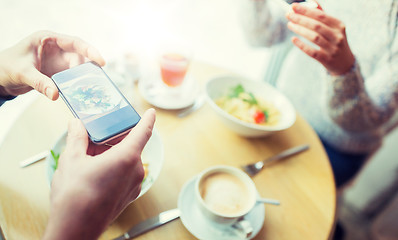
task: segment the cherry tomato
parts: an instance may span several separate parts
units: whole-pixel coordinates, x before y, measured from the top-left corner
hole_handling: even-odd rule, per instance
[[[257,124],[265,122],[266,118],[265,120],[265,116],[264,112],[260,111],[255,111],[253,115],[253,120],[254,118],[255,123],[257,123]]]

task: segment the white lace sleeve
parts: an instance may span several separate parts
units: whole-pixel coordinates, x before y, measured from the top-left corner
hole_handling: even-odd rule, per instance
[[[271,1],[267,0],[240,0],[242,4],[241,9],[241,15],[243,27],[243,30],[248,41],[248,42],[254,46],[264,46],[269,47],[275,44],[282,43],[291,32],[286,28],[287,21],[284,10],[278,5]]]
[[[333,120],[343,128],[348,131],[357,132],[376,129],[388,121],[394,116],[398,109],[398,61],[394,62],[385,62],[384,66],[380,68],[370,76],[365,81],[361,73],[359,65],[356,62],[354,66],[347,74],[339,76],[328,76],[328,80],[330,84],[328,91],[329,113]]]

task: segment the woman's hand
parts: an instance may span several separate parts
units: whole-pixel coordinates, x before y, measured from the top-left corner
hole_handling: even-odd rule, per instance
[[[303,42],[297,37],[292,37],[292,42],[305,53],[319,62],[333,75],[340,75],[349,71],[354,64],[355,58],[351,51],[347,41],[345,26],[341,21],[327,14],[323,11],[319,9],[315,9],[306,7],[297,3],[293,3],[292,6],[293,12],[287,14],[287,18],[289,21],[287,26],[290,30],[320,47],[317,49]]]
[[[52,100],[56,100],[59,95],[57,88],[50,78],[53,74],[84,62],[86,58],[96,62],[101,65],[105,64],[104,60],[96,49],[84,41],[76,37],[69,36],[47,31],[39,31],[27,37],[14,46],[0,53],[0,95],[19,95],[35,89],[45,95]]]
[[[144,174],[144,170],[141,161],[141,154],[152,133],[155,120],[155,111],[151,109],[145,113],[140,121],[125,138],[108,150],[104,146],[100,146],[89,143],[88,135],[80,120],[75,119],[69,125],[67,143],[59,161],[59,166],[54,174],[51,189],[51,205],[50,216],[44,239],[97,239],[102,232],[120,213],[125,207],[139,195]]]

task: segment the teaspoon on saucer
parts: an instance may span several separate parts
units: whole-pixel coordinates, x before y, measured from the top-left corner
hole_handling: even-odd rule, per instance
[[[262,198],[258,198],[256,202],[259,203],[263,203],[275,205],[280,205],[280,201],[272,199]]]
[[[205,97],[204,95],[200,95],[191,106],[187,108],[180,111],[177,116],[180,118],[182,118],[197,110],[201,107],[202,107],[205,102]]]

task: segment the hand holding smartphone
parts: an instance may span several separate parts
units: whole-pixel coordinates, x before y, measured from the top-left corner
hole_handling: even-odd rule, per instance
[[[58,88],[60,95],[74,115],[82,121],[92,142],[96,144],[102,144],[127,133],[138,123],[141,118],[112,81],[99,65],[94,62],[88,62],[55,74],[51,78]]]

